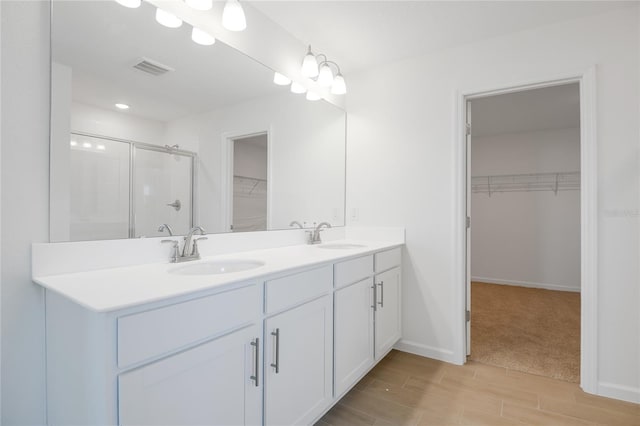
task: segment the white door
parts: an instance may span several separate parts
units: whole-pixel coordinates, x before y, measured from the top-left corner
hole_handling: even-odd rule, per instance
[[[135,216],[134,221],[135,237],[168,235],[158,231],[160,225],[167,224],[171,227],[175,235],[185,235],[192,226],[192,192],[193,160],[191,156],[146,149],[135,147],[134,165],[133,202]]]
[[[374,279],[376,287],[375,337],[375,358],[378,359],[386,354],[401,337],[401,328],[400,305],[401,301],[400,286],[400,268],[396,267],[388,271],[376,275]]]
[[[119,399],[119,425],[257,425],[261,423],[261,408],[262,386],[258,372],[258,387],[252,376],[256,376],[255,367],[261,365],[260,352],[254,345],[259,332],[259,326],[251,326],[194,348],[121,375],[118,379]]]
[[[466,218],[467,222],[466,227],[466,296],[466,310],[465,314],[466,326],[466,356],[470,355],[471,351],[471,323],[470,319],[471,307],[471,231],[470,227],[471,209],[471,124],[471,102],[467,100],[466,105],[466,157]]]
[[[332,298],[328,295],[265,320],[265,425],[299,425],[310,424],[328,407],[332,400],[332,358],[333,354],[332,325]]]
[[[369,278],[336,291],[334,308],[335,320],[334,334],[335,350],[335,396],[339,397],[353,385],[368,369],[374,363],[373,352],[373,279]]]

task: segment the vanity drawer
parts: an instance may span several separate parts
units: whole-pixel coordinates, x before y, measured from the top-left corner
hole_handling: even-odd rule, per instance
[[[118,340],[118,366],[123,367],[175,350],[201,340],[233,329],[256,320],[261,308],[259,287],[255,285],[239,288],[205,297],[119,318],[117,322]]]
[[[333,270],[331,264],[327,266],[268,281],[265,284],[265,290],[266,314],[273,313],[331,291],[333,280]]]
[[[401,265],[401,248],[398,247],[394,249],[381,252],[375,254],[375,272],[385,271],[394,267]]]
[[[355,259],[335,264],[334,269],[334,280],[336,288],[342,287],[348,284],[354,283],[370,276],[373,274],[374,262],[373,254]]]

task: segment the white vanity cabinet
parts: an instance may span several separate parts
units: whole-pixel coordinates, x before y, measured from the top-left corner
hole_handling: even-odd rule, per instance
[[[265,321],[265,391],[264,424],[269,425],[299,425],[310,424],[330,406],[333,400],[332,387],[333,351],[332,266],[328,266],[266,282],[265,286],[268,314],[279,310],[286,309],[282,312],[267,317]]]

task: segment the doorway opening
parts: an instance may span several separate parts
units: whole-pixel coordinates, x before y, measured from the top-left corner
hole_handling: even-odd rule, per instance
[[[580,171],[581,161],[580,84],[575,82],[466,97],[467,146],[466,155],[466,209],[470,222],[467,231],[466,292],[467,308],[470,312],[467,323],[467,354],[472,360],[573,382],[580,382],[581,312],[581,214]]]
[[[268,138],[268,132],[235,137],[231,141],[231,191],[232,197],[230,217],[231,219],[230,230],[234,232],[259,231],[265,231],[268,227]]]

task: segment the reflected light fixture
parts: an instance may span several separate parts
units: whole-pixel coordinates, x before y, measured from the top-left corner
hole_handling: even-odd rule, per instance
[[[198,28],[194,27],[193,28],[191,37],[194,42],[198,44],[207,46],[215,44],[215,38],[206,32]]]
[[[334,79],[333,83],[331,87],[331,93],[337,95],[341,95],[346,94],[346,83],[341,73],[338,73]]]
[[[204,11],[209,10],[212,8],[213,4],[213,0],[185,0],[185,3],[192,8],[196,10]]]
[[[318,64],[315,56],[311,50],[311,46],[309,45],[307,54],[304,56],[301,68],[301,74],[305,77],[312,78],[318,76]]]
[[[291,80],[287,77],[282,74],[275,72],[274,75],[273,82],[277,85],[285,86],[291,84]]]
[[[115,107],[122,110],[126,110],[130,108],[129,105],[122,103],[117,103],[116,102]]]
[[[155,17],[157,22],[164,26],[171,28],[179,28],[182,24],[182,20],[177,17],[171,13],[164,10],[160,8],[157,8]]]
[[[136,8],[140,7],[141,3],[141,0],[115,0],[116,2],[125,7],[130,8]]]
[[[308,91],[306,95],[306,99],[310,101],[316,101],[321,99],[321,96],[317,93],[313,91]]]
[[[78,145],[77,141],[73,140],[70,141],[70,146],[74,147]]]
[[[329,64],[326,60],[320,67],[317,81],[320,86],[326,87],[330,87],[333,83],[334,78],[333,73]]]
[[[81,145],[85,148],[90,148],[92,147],[91,143],[87,142],[85,142]]]
[[[98,150],[102,150],[102,151],[106,150],[106,149],[105,145],[97,145],[96,148]]]
[[[222,21],[223,27],[231,31],[243,31],[246,27],[246,18],[243,9],[238,0],[227,0],[224,7]]]
[[[302,94],[306,92],[307,91],[305,87],[299,83],[295,82],[292,82],[291,85],[290,89],[292,93],[298,94]]]

